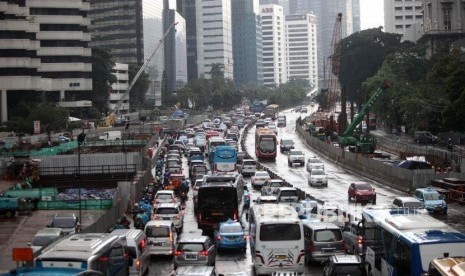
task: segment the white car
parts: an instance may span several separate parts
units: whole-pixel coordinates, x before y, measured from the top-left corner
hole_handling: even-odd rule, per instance
[[[251,178],[251,183],[254,188],[257,187],[262,187],[265,182],[266,181],[271,178],[268,172],[266,171],[256,171],[254,175]]]
[[[154,201],[154,205],[155,209],[160,203],[176,203],[177,201],[176,195],[175,195],[174,191],[170,190],[160,190],[155,194]]]
[[[152,216],[152,220],[169,220],[173,221],[173,224],[177,232],[181,234],[183,226],[184,213],[181,207],[181,203],[160,203],[154,211],[154,212]]]
[[[308,178],[308,184],[311,186],[323,186],[327,187],[328,185],[328,181],[327,176],[324,170],[318,169],[312,169],[310,173],[309,171]]]
[[[293,149],[289,151],[288,160],[288,165],[291,166],[296,163],[298,163],[302,166],[306,165],[305,164],[305,157],[303,152],[299,150],[295,150]]]
[[[271,129],[277,136],[278,132],[278,129],[274,123],[269,123],[271,124],[268,124],[267,128]]]
[[[310,172],[314,169],[318,169],[323,170],[325,169],[325,166],[323,162],[320,158],[315,157],[311,157],[307,159],[307,163],[306,168],[308,172]]]

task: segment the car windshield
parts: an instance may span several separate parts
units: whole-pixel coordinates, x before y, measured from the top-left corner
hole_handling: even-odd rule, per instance
[[[64,218],[65,217],[61,218],[54,218],[53,223],[53,227],[60,228],[74,228],[75,226],[75,222],[74,218],[70,217],[68,218]]]
[[[283,186],[281,182],[272,182],[270,185],[270,187],[282,187]]]
[[[424,194],[424,200],[440,200],[440,195],[437,193],[427,193],[429,194]]]
[[[194,252],[198,252],[204,250],[203,245],[202,243],[179,243],[178,247],[177,249],[181,251]]]
[[[260,178],[269,177],[269,174],[266,172],[256,172],[255,176]]]
[[[283,140],[282,139],[281,144],[286,145],[293,145],[293,141],[291,140]]]
[[[312,170],[311,174],[314,175],[325,175],[325,172],[321,170]]]
[[[157,214],[179,214],[179,210],[175,208],[157,208],[155,212]]]
[[[220,230],[221,233],[238,233],[242,232],[242,227],[238,224],[233,224],[229,225],[223,225]]]
[[[172,195],[170,194],[160,193],[162,194],[157,194],[156,197],[158,199],[172,199]]]
[[[289,154],[292,155],[302,155],[304,154],[300,151],[293,151]]]
[[[262,152],[273,152],[276,150],[276,146],[274,141],[272,138],[268,139],[266,138],[264,138],[260,140],[259,144],[259,148],[260,148]]]
[[[358,184],[357,186],[356,184],[356,189],[359,190],[372,190],[372,187],[368,184]]]
[[[322,163],[322,161],[318,159],[310,159],[310,163]]]

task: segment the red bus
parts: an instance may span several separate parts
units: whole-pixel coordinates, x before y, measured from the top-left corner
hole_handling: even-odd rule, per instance
[[[275,159],[277,154],[277,139],[275,133],[271,129],[265,128],[258,128],[255,133],[255,154],[258,159]]]

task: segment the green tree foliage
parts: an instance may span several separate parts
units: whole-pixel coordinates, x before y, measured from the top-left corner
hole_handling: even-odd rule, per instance
[[[40,121],[42,129],[42,131],[46,129],[50,131],[58,131],[62,130],[66,128],[69,116],[69,113],[67,109],[49,104],[28,104],[22,101],[19,105],[24,113],[20,115],[13,116],[10,121],[7,122],[7,126],[9,130],[14,131],[18,133],[33,133],[33,121]]]
[[[111,88],[112,83],[116,82],[116,77],[110,72],[115,65],[112,59],[111,55],[110,50],[103,48],[92,48],[92,81],[93,87],[92,94],[88,97],[92,102],[95,107],[102,112],[107,111],[108,107],[107,105]]]
[[[339,75],[341,86],[346,88],[348,101],[358,102],[359,98],[357,94],[361,87],[362,82],[371,77],[378,71],[387,55],[393,52],[400,46],[400,39],[402,35],[382,32],[381,27],[364,30],[353,34],[345,38],[341,41],[340,68]]]
[[[148,75],[144,72],[143,71],[134,85],[129,93],[129,101],[130,105],[133,109],[139,107],[141,103],[145,102],[145,96],[147,92],[150,82]],[[140,68],[139,66],[133,64],[129,64],[129,82],[131,83]]]

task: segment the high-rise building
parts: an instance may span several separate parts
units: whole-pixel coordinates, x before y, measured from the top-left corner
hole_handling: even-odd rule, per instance
[[[356,31],[360,30],[360,7],[359,0],[321,0],[317,1],[301,0],[289,0],[289,14],[300,14],[313,13],[317,19],[318,58],[318,67],[319,85],[324,86],[323,81],[329,70],[329,62],[328,60],[332,50],[331,47],[331,43],[335,24],[338,13],[342,13],[342,22],[341,33],[343,38],[351,34]]]
[[[111,85],[111,89],[109,97],[109,104],[108,106],[110,110],[115,110],[122,97],[129,86],[129,73],[128,64],[115,63],[115,65],[112,69],[112,73],[116,78],[116,82]],[[122,111],[127,111],[129,108],[129,103],[126,98],[120,105],[119,110]]]
[[[186,44],[186,27],[184,18],[174,9],[165,9],[164,16],[164,26],[165,32],[174,23],[176,23],[175,28],[171,28],[171,29],[164,41],[165,57],[165,69],[167,74],[168,84],[168,91],[174,92],[184,87],[187,83],[187,67]]]
[[[288,15],[285,17],[287,50],[286,58],[287,62],[287,73],[288,79],[295,78],[306,79],[311,87],[316,86],[318,82],[317,57],[317,22],[316,17],[312,14],[300,14],[298,15]]]
[[[187,68],[188,82],[198,78],[197,55],[197,34],[196,5],[196,1],[192,0],[177,0],[177,10],[180,14],[185,19],[186,23],[186,32],[187,54]]]
[[[110,49],[115,62],[130,64],[136,64],[141,65],[144,61],[142,6],[142,0],[131,1],[129,0],[116,1],[110,0],[91,0],[91,8],[89,15],[91,22],[90,30],[92,35],[91,47],[100,47]]]
[[[263,56],[264,86],[267,87],[274,87],[280,84],[285,83],[288,81],[286,69],[286,49],[285,32],[284,15],[282,6],[272,4],[268,5],[259,5],[260,13],[262,24]]]
[[[420,26],[423,21],[423,0],[398,1],[400,0],[384,0],[384,31],[390,33],[395,33],[404,35],[403,39],[415,41],[419,38],[420,32]],[[414,34],[418,33],[418,35]]]
[[[0,120],[3,122],[7,120],[9,115],[8,108],[23,100],[30,102],[44,100],[51,102],[59,102],[63,106],[72,107],[89,106],[92,102],[84,101],[92,91],[92,76],[91,51],[88,45],[90,38],[87,28],[90,22],[87,17],[87,13],[90,7],[87,1],[63,0],[58,3],[53,1],[4,1],[0,3],[0,50],[2,54],[0,61]]]
[[[233,66],[232,43],[231,8],[231,0],[213,0],[209,1],[195,0],[196,7],[197,50],[197,69],[199,78],[210,78],[210,72],[213,64],[220,64],[224,73],[224,77],[233,80]]]
[[[237,0],[232,2],[232,25],[234,68],[234,81],[237,87],[241,87],[247,85],[263,86],[262,43],[261,22],[259,14],[259,9],[258,0]]]

